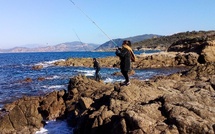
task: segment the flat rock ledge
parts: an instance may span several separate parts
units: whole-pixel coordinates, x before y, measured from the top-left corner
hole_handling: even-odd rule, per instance
[[[56,91],[41,97],[24,97],[10,104],[8,104],[0,111],[0,129],[2,134],[9,133],[33,133],[37,130],[45,125],[44,120],[59,119],[66,119],[69,125],[74,128],[74,134],[131,134],[205,134],[215,134],[215,63],[209,63],[207,64],[195,66],[188,71],[181,72],[166,76],[158,76],[147,81],[143,81],[132,79],[130,86],[120,86],[119,83],[107,83],[99,82],[81,75],[71,78],[69,82],[67,92],[66,90]]]
[[[151,68],[155,68],[174,67],[189,66],[193,66],[199,64],[198,60],[199,56],[199,55],[193,52],[186,53],[180,52],[161,52],[157,53],[149,54],[144,54],[136,55],[138,61],[132,62],[132,68],[138,69]],[[64,61],[58,61],[53,64],[56,66],[76,66],[93,67],[92,58],[69,58]],[[114,57],[97,58],[97,59],[100,64],[102,68],[110,68],[115,67],[119,68],[120,64],[120,62],[119,57],[113,56]],[[33,67],[36,68],[38,67]]]

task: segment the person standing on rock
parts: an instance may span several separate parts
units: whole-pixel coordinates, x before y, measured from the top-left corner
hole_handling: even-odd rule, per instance
[[[122,48],[120,48],[116,49],[115,55],[116,53],[117,57],[118,55],[120,59],[120,66],[121,72],[125,79],[125,81],[120,85],[130,85],[130,83],[128,73],[131,69],[131,61],[134,62],[135,62],[136,59],[132,49],[131,46],[131,42],[128,40],[124,40],[122,44]]]
[[[99,63],[96,58],[93,58],[93,66],[95,70],[95,79],[96,81],[100,81],[100,74],[99,76],[100,67]]]

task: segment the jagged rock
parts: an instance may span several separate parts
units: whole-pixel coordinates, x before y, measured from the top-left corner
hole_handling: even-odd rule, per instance
[[[215,68],[215,63],[210,63],[212,64],[207,64],[196,66],[195,66],[189,71],[185,73],[185,77],[188,77],[193,79],[195,78],[199,78],[197,79],[204,77],[211,78],[208,76],[213,76]]]
[[[181,133],[185,134],[192,133],[199,134],[206,133],[211,134],[215,133],[215,75],[214,54],[214,41],[203,38],[179,41],[177,45],[172,48],[184,51],[186,47],[190,49],[185,52],[179,53],[178,52],[168,53],[164,52],[156,54],[150,55],[143,54],[138,56],[138,61],[133,63],[134,68],[151,68],[188,65],[193,66],[190,70],[173,74],[168,76],[157,76],[147,81],[143,81],[132,79],[130,86],[121,86],[117,82],[113,84],[109,83],[98,82],[85,76],[78,75],[70,79],[68,86],[68,94],[63,90],[53,92],[42,97],[25,97],[5,106],[0,112],[0,127],[1,133],[33,133],[45,124],[43,124],[43,119],[67,118],[68,122],[74,128],[74,134],[95,134],[99,133],[108,134],[123,134],[130,133],[134,134],[149,133],[158,134],[162,133],[177,134]],[[82,60],[68,59],[66,62],[56,63],[56,65],[76,66],[85,66],[92,67],[92,58]],[[119,66],[119,59],[115,57],[98,59],[103,67],[110,67],[113,65]]]
[[[94,102],[91,98],[85,97],[81,97],[79,101],[80,104],[83,110],[84,109],[85,110],[89,108],[92,103]]]
[[[42,115],[44,119],[49,120],[55,119],[59,117],[63,116],[66,108],[64,101],[64,99],[65,91],[63,90],[59,91],[55,91],[49,94],[44,97],[43,98],[40,103],[39,111]]]
[[[177,53],[175,59],[177,65],[182,65],[193,66],[198,64],[198,61],[199,55],[195,53],[191,52],[189,53]]]
[[[88,134],[95,134],[99,133],[110,134],[121,133],[119,134],[134,133],[132,134],[151,133],[157,134],[164,133],[174,134],[185,133],[183,134],[193,133],[197,134],[206,133],[210,134],[214,133],[215,115],[215,68],[213,63],[207,63],[207,64],[195,66],[188,71],[178,73],[167,76],[159,76],[147,81],[143,81],[132,79],[131,82],[132,84],[128,86],[120,86],[119,83],[109,84],[99,82],[81,75],[71,78],[68,87],[68,94],[63,90],[53,92],[42,97],[25,97],[11,104],[6,105],[1,112],[0,128],[2,133],[33,133],[45,124],[41,123],[45,119],[52,119],[66,117],[70,125],[75,128],[73,133]]]
[[[56,92],[55,92],[48,94],[44,97],[24,97],[12,103],[8,104],[5,105],[3,109],[5,110],[0,112],[0,129],[2,134],[9,133],[33,133],[37,130],[44,126],[44,120],[47,119],[55,119],[63,115],[65,110],[65,106],[63,98],[65,98],[65,94],[66,95],[64,90]]]
[[[201,53],[201,54],[204,58],[205,62],[215,62],[215,40],[211,41],[207,41],[204,48],[203,49]]]
[[[23,133],[31,133],[43,126],[42,121],[43,120],[41,115],[40,114],[37,109],[39,106],[39,98],[35,97],[23,97],[25,98],[16,101],[11,104],[6,105],[5,108],[8,113],[0,119],[0,127],[1,133],[18,133],[16,132]],[[30,102],[32,103],[29,103]]]
[[[199,55],[198,62],[200,63],[215,62],[215,34],[213,34],[206,37],[189,38],[181,40],[179,40],[174,43],[169,47],[167,51],[170,52],[183,52],[187,53],[189,52],[193,52]]]
[[[102,133],[106,134],[125,133],[153,133],[157,134],[164,133],[174,134],[185,133],[207,133],[211,134],[214,133],[215,116],[214,101],[215,91],[213,85],[214,85],[215,69],[213,64],[208,64],[206,65],[199,65],[198,67],[194,67],[189,71],[179,73],[164,77],[157,77],[148,81],[131,80],[132,84],[129,86],[124,86],[120,87],[116,82],[114,85],[115,87],[108,92],[103,87],[107,88],[104,83],[91,84],[93,81],[89,79],[88,82],[83,82],[85,78],[81,78],[81,75],[70,80],[71,84],[69,90],[77,90],[81,86],[87,87],[92,90],[89,94],[83,94],[88,98],[94,100],[89,107],[83,110],[80,106],[80,102],[75,102],[73,111],[76,111],[76,114],[70,110],[70,114],[73,118],[69,121],[73,122],[72,126],[76,128],[74,133],[89,134]],[[189,72],[195,72],[196,76],[189,77]],[[75,96],[72,100],[77,100],[76,98],[81,98],[80,94]],[[199,79],[200,74],[209,79]],[[85,89],[81,88],[78,93],[84,92]]]
[[[207,38],[203,37],[199,37],[195,38],[190,38],[179,40],[175,42],[169,47],[167,51],[170,52],[186,52],[184,53],[190,52],[194,52],[200,54],[202,49],[204,46],[205,41],[207,41]]]

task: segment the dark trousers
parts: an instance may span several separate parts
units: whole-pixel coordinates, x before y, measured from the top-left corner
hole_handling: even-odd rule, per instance
[[[121,70],[121,72],[124,77],[126,82],[130,82],[129,81],[128,71],[125,71]]]
[[[95,79],[96,81],[100,81],[100,77],[99,73],[100,69],[96,69],[95,74]]]

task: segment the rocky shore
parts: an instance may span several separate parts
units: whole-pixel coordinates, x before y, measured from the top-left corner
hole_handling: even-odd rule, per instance
[[[199,64],[203,64],[209,62],[215,62],[215,35],[211,35],[213,36],[207,38],[205,37],[194,38],[188,39],[180,40],[174,43],[170,46],[166,52],[162,52],[151,54],[145,54],[137,55],[137,61],[132,64],[134,69],[153,68],[171,67],[184,66],[194,66]],[[57,66],[78,66],[91,67],[93,66],[92,62],[92,58],[70,58],[64,61],[60,61],[53,63]],[[108,57],[104,58],[99,58],[97,59],[100,63],[102,67],[119,67],[119,58],[117,57]],[[34,67],[34,69],[39,69],[43,67],[41,66],[37,67]]]
[[[168,76],[158,76],[146,81],[141,81],[133,78],[130,86],[120,86],[118,82],[114,83],[109,83],[99,82],[81,75],[71,78],[67,90],[56,91],[41,97],[24,97],[10,104],[5,105],[0,112],[0,129],[2,134],[9,133],[33,133],[45,124],[44,120],[59,119],[66,119],[69,125],[74,128],[74,134],[125,134],[129,133],[134,134],[199,134],[215,134],[215,44],[214,40],[200,38],[195,40],[191,39],[182,40],[173,44],[168,50],[168,52],[150,55],[138,55],[138,61],[133,63],[133,68],[139,68],[189,66],[189,70],[172,74]],[[75,59],[67,59],[66,61],[54,63],[57,65],[78,66],[91,66],[92,59],[82,59],[75,63]],[[119,60],[117,57],[109,57],[106,59],[99,59],[102,67],[117,67]]]

